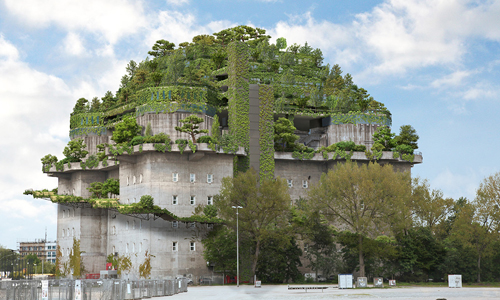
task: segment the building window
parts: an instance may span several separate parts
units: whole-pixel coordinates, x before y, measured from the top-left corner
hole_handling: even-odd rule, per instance
[[[195,251],[195,242],[190,242],[190,251]]]
[[[141,173],[140,176],[139,183],[142,183],[143,179],[143,175]]]
[[[172,221],[172,227],[174,228],[178,228],[178,221]]]
[[[62,218],[65,218],[65,210],[63,210],[62,213]]]
[[[136,226],[136,221],[134,220],[133,219],[132,228],[134,231]]]
[[[288,179],[287,182],[289,188],[291,188],[293,185],[293,181],[290,179]]]
[[[129,221],[127,221],[126,224],[126,230],[130,229],[129,228]]]
[[[73,209],[72,214],[73,218],[75,215],[75,209]]]
[[[177,251],[177,242],[172,242],[172,251]]]
[[[194,183],[195,182],[196,178],[195,174],[190,174],[190,183]]]
[[[112,229],[112,234],[115,235],[116,235],[116,226],[113,226]]]
[[[178,196],[177,195],[173,195],[172,198],[172,203],[173,205],[177,205],[178,203]]]
[[[132,246],[132,253],[135,253],[135,243],[133,243]]]
[[[213,196],[208,196],[207,199],[207,204],[209,205],[213,205]]]
[[[212,183],[213,181],[213,174],[207,174],[207,183]]]
[[[129,251],[129,245],[127,242],[126,247],[126,251],[124,252],[128,253]]]
[[[308,188],[308,181],[307,180],[303,180],[302,183],[303,188]]]
[[[195,205],[196,204],[196,200],[195,196],[191,196],[190,199],[190,203],[191,205]]]
[[[178,173],[172,173],[172,181],[174,182],[178,182]]]
[[[139,252],[142,252],[142,242],[140,242],[139,247]]]
[[[189,224],[189,228],[195,228],[195,222],[190,222]]]
[[[113,246],[112,249],[112,255],[114,255],[116,251],[115,250],[115,246]]]
[[[133,179],[133,184],[136,184],[136,177],[134,174]]]
[[[63,229],[62,232],[62,237],[65,237],[65,229]],[[22,249],[25,250],[27,249]]]
[[[129,184],[129,177],[127,175],[127,180],[126,181],[128,187]]]

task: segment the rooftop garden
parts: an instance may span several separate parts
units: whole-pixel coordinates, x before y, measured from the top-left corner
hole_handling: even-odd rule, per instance
[[[191,42],[184,42],[177,45],[165,40],[158,40],[153,47],[146,59],[138,63],[132,60],[128,64],[118,89],[115,93],[108,91],[101,98],[95,97],[90,100],[83,98],[78,99],[73,110],[70,123],[71,135],[84,134],[88,132],[103,133],[127,115],[141,114],[148,111],[161,112],[170,112],[181,108],[195,113],[202,111],[214,115],[216,111],[226,110],[228,105],[227,88],[228,44],[237,41],[242,42],[249,54],[249,82],[273,85],[274,113],[298,114],[314,116],[334,116],[334,123],[355,123],[361,120],[350,117],[338,117],[346,114],[364,116],[378,116],[378,118],[364,118],[364,122],[390,125],[391,114],[384,105],[371,97],[365,89],[356,85],[350,74],[344,74],[339,65],[323,65],[324,58],[321,50],[312,48],[307,42],[303,45],[294,44],[289,46],[284,38],[278,38],[276,45],[270,42],[270,38],[263,29],[246,26],[238,26],[208,35],[199,35],[192,38]]]

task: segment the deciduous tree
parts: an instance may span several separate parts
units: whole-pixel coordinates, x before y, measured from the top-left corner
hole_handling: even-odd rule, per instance
[[[405,203],[404,199],[409,197],[410,191],[410,183],[409,174],[405,173],[394,172],[391,165],[381,165],[374,163],[359,166],[355,163],[347,162],[343,164],[338,164],[335,169],[323,174],[318,184],[311,189],[308,196],[312,205],[328,220],[337,226],[348,230],[359,235],[359,260],[360,276],[365,276],[365,269],[363,249],[363,236],[378,236],[380,232],[390,231],[391,218],[401,213]]]

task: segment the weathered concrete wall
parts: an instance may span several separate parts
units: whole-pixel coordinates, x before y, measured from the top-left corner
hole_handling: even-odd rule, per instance
[[[193,113],[181,112],[175,112],[173,113],[164,114],[162,113],[157,114],[155,113],[147,113],[138,117],[137,118],[137,123],[144,128],[143,129],[141,134],[144,135],[148,123],[152,123],[151,124],[153,135],[161,132],[165,133],[169,135],[172,141],[179,139],[190,139],[190,136],[186,133],[181,133],[175,130],[175,126],[182,126],[182,124],[178,121],[185,118]],[[209,136],[210,134],[213,118],[205,114],[195,114],[198,116],[203,118],[204,122],[200,124],[200,129],[205,129],[209,130]],[[198,135],[197,138],[200,136],[202,135]]]
[[[369,150],[373,144],[373,134],[380,125],[368,124],[342,124],[338,125],[329,125],[327,128],[327,146],[341,141],[352,141],[356,143],[354,144],[366,145]]]
[[[179,275],[184,276],[190,274],[194,276],[208,275],[210,273],[202,256],[203,248],[199,239],[193,237],[202,235],[207,229],[207,225],[201,224],[196,224],[196,227],[192,228],[188,224],[179,222],[177,228],[173,227],[172,222],[168,222],[161,219],[153,220],[143,220],[110,212],[109,222],[110,232],[108,236],[108,253],[118,252],[120,256],[125,255],[131,258],[133,269],[129,276],[133,278],[138,276],[138,269],[145,259],[146,251],[154,256],[151,261],[153,267],[151,277],[174,277]],[[195,250],[191,252],[190,247],[191,242],[195,242]],[[173,251],[173,242],[177,242],[177,250]]]
[[[327,171],[327,166],[326,162],[320,161],[315,161],[285,160],[275,160],[275,177],[280,177],[291,181],[292,186],[288,190],[293,201],[297,201],[300,197],[305,198],[309,189],[312,185],[317,184],[322,174]],[[302,184],[307,184],[307,187],[306,187]]]
[[[206,205],[208,196],[215,196],[220,190],[222,177],[233,175],[233,156],[222,154],[208,154],[199,153],[201,158],[197,160],[189,160],[192,154],[149,152],[138,156],[136,163],[120,162],[120,198],[122,203],[134,203],[139,201],[141,196],[146,194],[153,196],[156,205],[167,209],[178,216],[183,217],[191,216],[195,206],[199,204]],[[207,183],[207,174],[213,174],[213,183]],[[178,202],[177,206],[172,204],[173,195],[177,196]],[[178,173],[178,182],[173,182],[173,173]],[[190,174],[195,174],[195,183],[190,183]],[[195,205],[190,205],[190,196],[195,196]]]

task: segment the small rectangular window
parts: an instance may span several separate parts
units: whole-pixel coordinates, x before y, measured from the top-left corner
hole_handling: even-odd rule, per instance
[[[190,183],[194,183],[195,182],[196,178],[195,174],[190,174]]]
[[[178,173],[172,173],[172,181],[174,182],[178,182]]]
[[[195,251],[195,242],[190,242],[190,249],[191,251]]]
[[[172,198],[172,203],[173,205],[177,205],[178,203],[178,196],[177,195],[173,195]]]
[[[190,222],[189,224],[189,228],[195,228],[195,222]]]
[[[177,251],[177,242],[172,242],[172,251]]]
[[[207,199],[207,204],[209,205],[213,205],[213,196],[208,196]]]
[[[289,188],[293,187],[293,181],[290,179],[288,179],[287,182]]]
[[[178,228],[178,221],[172,221],[172,227],[174,228]]]
[[[303,188],[308,188],[308,181],[307,180],[303,180],[302,183]]]
[[[213,174],[207,174],[207,183],[212,183],[213,181]]]
[[[195,196],[191,196],[190,199],[190,203],[191,205],[195,205],[196,204],[196,200]]]

